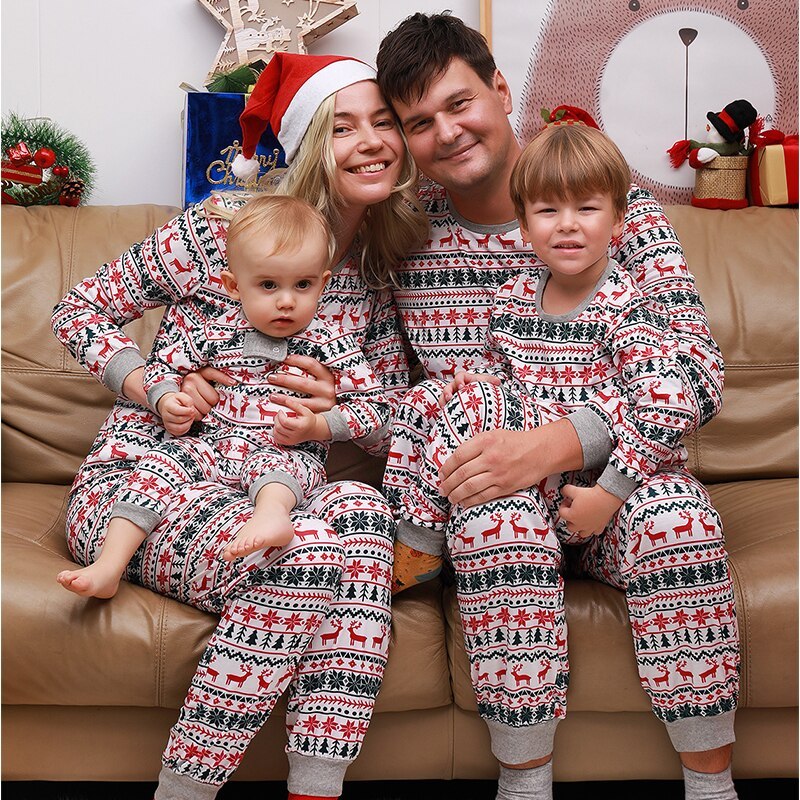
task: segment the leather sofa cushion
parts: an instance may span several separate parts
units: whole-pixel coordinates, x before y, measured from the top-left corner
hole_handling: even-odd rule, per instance
[[[798,415],[797,392],[798,366],[798,210],[752,207],[734,212],[704,210],[686,206],[670,206],[664,210],[677,232],[697,284],[725,362],[725,383],[722,412],[687,441],[692,473],[706,483],[746,479],[796,476],[798,460]]]
[[[728,483],[708,487],[716,507],[722,516],[734,583],[741,642],[741,682],[740,707],[793,707],[797,705],[798,663],[796,575],[798,551],[797,520],[798,488],[796,479]],[[565,591],[570,669],[568,708],[574,711],[646,711],[651,706],[639,683],[624,593],[596,581],[567,579]],[[456,704],[466,710],[476,711],[455,593],[451,588],[444,597],[449,641],[454,649],[452,673]]]
[[[72,565],[65,542],[64,521],[67,487],[16,483],[3,485],[2,623],[4,644],[2,677],[3,703],[15,705],[119,706],[180,708],[196,665],[216,623],[216,617],[124,581],[112,602],[81,598],[66,591],[55,582],[56,573]],[[452,703],[441,603],[441,584],[436,581],[396,603],[389,662],[377,709],[381,711],[402,711],[443,707]]]

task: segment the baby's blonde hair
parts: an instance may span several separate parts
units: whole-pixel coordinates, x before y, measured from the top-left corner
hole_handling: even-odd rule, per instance
[[[304,242],[316,235],[320,238],[326,248],[326,257],[322,269],[330,268],[336,253],[336,242],[330,226],[322,213],[305,200],[297,197],[261,193],[254,196],[235,212],[229,224],[227,236],[227,247],[229,253],[232,245],[242,238],[254,234],[266,235],[272,242],[272,249],[269,253],[265,252],[265,256],[298,249]]]
[[[541,201],[579,199],[596,193],[610,196],[615,212],[624,216],[631,179],[630,170],[624,157],[614,142],[599,130],[582,124],[560,124],[546,127],[524,149],[513,169],[510,181],[510,192],[517,216],[522,221],[525,217],[525,203]]]

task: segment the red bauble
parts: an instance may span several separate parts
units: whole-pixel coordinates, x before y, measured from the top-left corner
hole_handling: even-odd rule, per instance
[[[56,155],[52,149],[44,147],[38,149],[34,154],[33,159],[35,164],[42,169],[46,169],[54,165],[56,161]]]
[[[69,174],[69,167],[64,165],[57,165],[53,167],[52,171],[55,176],[62,177],[67,177]]]
[[[64,205],[62,206],[76,207],[80,204],[80,197],[74,196],[68,196],[60,195],[59,198],[59,204]]]

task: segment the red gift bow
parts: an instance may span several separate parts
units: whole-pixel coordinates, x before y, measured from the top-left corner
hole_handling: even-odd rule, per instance
[[[33,160],[33,156],[30,152],[25,142],[21,141],[16,145],[9,147],[6,151],[9,161],[13,164],[17,166],[28,164]]]

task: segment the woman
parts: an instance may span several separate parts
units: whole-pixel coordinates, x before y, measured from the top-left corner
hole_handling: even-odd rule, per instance
[[[205,651],[165,750],[156,798],[213,798],[238,764],[253,735],[261,728],[282,692],[289,687],[288,720],[289,796],[338,797],[347,767],[358,755],[382,678],[388,644],[393,519],[383,499],[374,489],[354,482],[323,486],[292,518],[301,533],[281,550],[267,550],[227,564],[218,555],[253,511],[246,496],[223,486],[205,483],[185,487],[171,500],[166,518],[145,541],[127,569],[127,579],[222,617]],[[339,263],[321,301],[320,313],[349,328],[394,399],[407,387],[407,369],[394,306],[387,289],[369,288],[390,282],[392,266],[422,238],[427,224],[415,201],[416,172],[394,118],[374,83],[374,71],[353,59],[276,54],[260,78],[242,118],[245,155],[252,155],[258,130],[270,121],[291,163],[278,191],[307,198],[324,212],[336,232]],[[114,496],[136,460],[165,435],[159,419],[147,409],[141,383],[143,357],[119,327],[154,306],[168,305],[156,343],[169,339],[174,326],[187,327],[230,306],[218,275],[225,265],[226,222],[240,200],[218,197],[204,207],[191,208],[73,289],[55,309],[52,328],[81,364],[120,395],[75,480],[67,516],[68,544],[78,563],[89,564],[97,554]],[[315,361],[294,356],[292,364],[307,375],[284,374],[278,385],[309,396],[305,403],[317,412],[334,405],[331,375]],[[203,415],[217,399],[209,380],[226,380],[223,374],[208,370],[183,381]],[[377,453],[385,442],[361,443]]]

